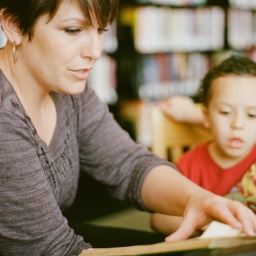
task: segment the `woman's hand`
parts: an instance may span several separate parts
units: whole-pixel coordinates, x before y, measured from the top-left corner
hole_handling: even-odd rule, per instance
[[[204,193],[196,194],[191,197],[188,203],[184,213],[184,218],[182,223],[178,230],[166,238],[166,241],[169,242],[180,240],[184,240],[190,237],[193,233],[196,230],[204,228],[207,225],[213,220],[217,220],[222,222],[228,224],[234,228],[242,229],[247,236],[256,236],[256,215],[248,208],[241,203],[236,201],[212,194],[205,192]]]

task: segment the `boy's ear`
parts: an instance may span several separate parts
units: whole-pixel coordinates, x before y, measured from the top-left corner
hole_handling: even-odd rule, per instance
[[[0,15],[1,19],[1,25],[4,32],[7,38],[12,44],[19,45],[21,44],[21,35],[20,30],[17,24],[18,23],[15,23],[11,16],[5,15],[2,11]]]
[[[209,119],[208,111],[206,107],[204,106],[202,106],[203,118],[203,125],[204,127],[209,129],[210,128]]]

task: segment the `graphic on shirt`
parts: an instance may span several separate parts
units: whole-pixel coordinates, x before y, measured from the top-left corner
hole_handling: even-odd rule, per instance
[[[243,176],[240,182],[237,183],[225,197],[227,197],[241,202],[250,208],[256,215],[256,164],[252,164],[249,169]]]

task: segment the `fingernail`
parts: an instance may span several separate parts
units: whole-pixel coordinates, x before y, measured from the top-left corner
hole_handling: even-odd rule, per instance
[[[166,237],[165,240],[165,242],[169,242],[169,237]]]
[[[256,232],[252,231],[254,230],[249,230],[248,232],[249,236],[253,236],[252,237],[256,236]]]

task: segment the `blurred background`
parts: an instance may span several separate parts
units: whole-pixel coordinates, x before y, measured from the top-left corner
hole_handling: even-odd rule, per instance
[[[104,53],[101,59],[96,65],[88,82],[96,91],[102,100],[106,102],[121,126],[138,142],[150,148],[151,144],[151,139],[149,121],[149,105],[174,95],[186,95],[197,101],[197,90],[201,79],[211,66],[216,64],[232,54],[242,54],[256,60],[256,0],[137,0],[121,0],[118,20],[106,34],[105,38]]]

